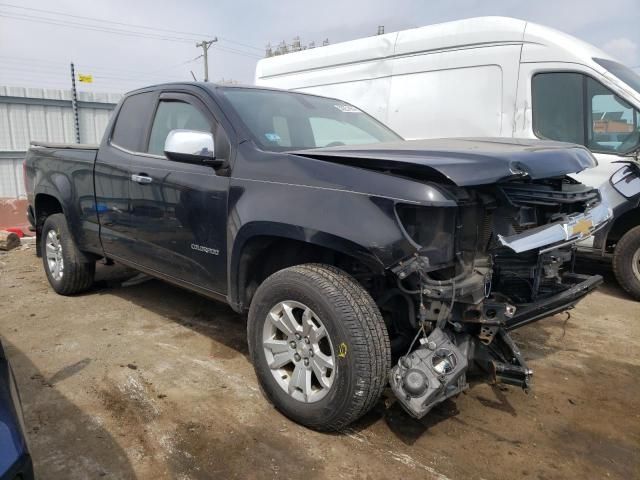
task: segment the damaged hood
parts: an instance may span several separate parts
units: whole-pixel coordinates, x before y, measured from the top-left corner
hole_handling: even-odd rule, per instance
[[[442,177],[459,186],[467,186],[491,184],[510,177],[525,176],[533,180],[559,176],[575,173],[597,165],[595,158],[588,150],[581,146],[559,142],[523,139],[463,138],[417,140],[350,146],[327,147],[288,152],[300,156],[358,167],[424,177]]]

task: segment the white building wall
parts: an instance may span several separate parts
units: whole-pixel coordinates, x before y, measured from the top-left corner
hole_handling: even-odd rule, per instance
[[[13,87],[0,86],[0,198],[19,198],[25,195],[22,179],[22,161],[31,141],[39,141],[73,143],[75,139],[73,116],[71,105],[71,90],[65,90]],[[121,98],[120,94],[113,94],[86,92],[78,92],[80,139],[82,143],[99,143],[114,107]]]

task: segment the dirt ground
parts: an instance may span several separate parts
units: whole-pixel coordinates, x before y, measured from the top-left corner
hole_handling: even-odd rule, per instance
[[[519,389],[478,385],[456,399],[442,404],[421,421],[413,420],[387,395],[370,414],[341,434],[320,434],[295,425],[272,408],[261,395],[247,353],[245,338],[246,321],[228,307],[155,280],[127,287],[120,282],[132,274],[121,268],[100,266],[95,290],[77,297],[59,297],[50,289],[32,247],[0,254],[0,330],[18,380],[38,479],[138,478],[145,479],[265,478],[476,479],[640,478],[640,304],[629,300],[611,280],[568,315],[560,314],[520,330],[515,336],[535,373],[534,390],[527,395]]]

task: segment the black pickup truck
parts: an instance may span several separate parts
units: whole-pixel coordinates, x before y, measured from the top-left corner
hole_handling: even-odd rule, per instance
[[[195,83],[177,83],[150,87],[129,93],[116,109],[100,146],[33,144],[24,163],[31,218],[47,277],[54,291],[67,296],[91,288],[97,260],[121,263],[153,276],[227,303],[239,313],[248,313],[248,343],[257,376],[268,398],[287,416],[314,429],[341,429],[373,407],[388,383],[405,409],[420,418],[436,404],[465,390],[474,379],[530,387],[531,373],[508,331],[571,307],[601,282],[601,278],[572,273],[575,244],[605,225],[611,213],[598,192],[572,180],[566,175],[595,165],[592,155],[582,147],[552,142],[485,139],[406,141],[360,110],[340,100],[276,90]]]

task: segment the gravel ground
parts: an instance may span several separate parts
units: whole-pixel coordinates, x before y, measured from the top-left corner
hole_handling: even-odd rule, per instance
[[[515,336],[535,373],[534,389],[528,395],[516,388],[475,385],[468,392],[439,406],[421,421],[410,419],[388,394],[366,417],[341,434],[322,434],[299,427],[275,411],[262,397],[246,353],[245,320],[226,306],[155,280],[127,287],[120,282],[133,274],[120,267],[99,266],[97,286],[89,293],[74,297],[57,296],[49,287],[32,247],[0,254],[0,329],[21,390],[29,439],[38,479],[136,478],[147,479],[261,478],[476,479],[640,478],[640,305],[626,297],[611,280],[570,313],[560,314],[520,330]]]

